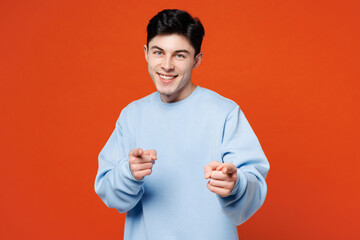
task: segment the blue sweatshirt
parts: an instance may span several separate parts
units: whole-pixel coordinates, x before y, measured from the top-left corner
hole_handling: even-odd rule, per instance
[[[198,86],[186,99],[173,103],[163,103],[158,92],[131,103],[121,112],[114,131],[99,155],[99,167],[95,182],[95,191],[109,208],[115,208],[122,213],[127,212],[124,239],[138,240],[204,239],[208,240],[231,239],[238,239],[236,224],[240,225],[258,210],[265,200],[267,189],[265,179],[269,168],[269,164],[254,133],[244,115],[237,104],[209,90]],[[208,179],[204,179],[204,167],[213,160],[221,162],[231,162],[238,168],[236,184],[230,195],[225,198],[213,193],[206,187]],[[139,181],[134,178],[129,168],[128,155],[133,148],[152,149],[157,150],[157,159],[151,174]]]

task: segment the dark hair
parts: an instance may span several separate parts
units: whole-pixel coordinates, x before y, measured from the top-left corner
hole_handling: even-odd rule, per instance
[[[151,39],[158,35],[165,34],[178,34],[183,36],[187,38],[190,42],[192,46],[195,50],[195,56],[200,52],[202,43],[203,37],[205,33],[203,26],[198,18],[193,18],[188,12],[176,9],[165,9],[153,17],[149,22],[147,26],[147,47]]]

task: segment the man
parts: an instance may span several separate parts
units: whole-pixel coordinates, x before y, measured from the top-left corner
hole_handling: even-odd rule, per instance
[[[144,47],[145,55],[150,75],[156,87],[157,92],[131,103],[121,112],[114,131],[99,156],[99,167],[95,182],[95,190],[107,206],[127,213],[125,227],[125,239],[207,239],[238,239],[236,226],[247,220],[264,202],[267,190],[265,179],[269,169],[269,165],[258,141],[244,115],[236,103],[219,95],[212,91],[193,85],[191,73],[202,61],[201,45],[204,34],[204,28],[199,20],[180,10],[163,10],[151,19],[147,27],[147,43]]]

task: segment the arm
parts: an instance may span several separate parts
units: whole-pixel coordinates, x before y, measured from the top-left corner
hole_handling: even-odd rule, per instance
[[[212,169],[213,171],[207,174],[205,172],[205,177],[211,177],[210,182],[214,178],[223,180],[223,183],[215,182],[216,185],[225,188],[225,193],[220,191],[216,192],[216,189],[208,184],[209,189],[218,193],[218,200],[223,209],[224,213],[231,219],[234,224],[239,225],[244,222],[254,214],[261,206],[265,199],[267,191],[267,187],[265,179],[269,169],[269,164],[262,150],[257,138],[241,110],[237,106],[227,117],[224,129],[222,143],[221,153],[224,164],[220,163],[211,163],[204,169]],[[238,168],[234,172],[232,166]],[[231,190],[227,189],[230,185]]]
[[[135,179],[130,169],[128,153],[134,145],[134,135],[129,126],[132,119],[130,117],[128,113],[128,109],[124,109],[118,120],[114,131],[99,155],[99,166],[95,182],[95,191],[108,207],[117,209],[121,212],[126,212],[132,209],[138,202],[141,198],[144,191],[143,186],[143,180],[139,180]]]

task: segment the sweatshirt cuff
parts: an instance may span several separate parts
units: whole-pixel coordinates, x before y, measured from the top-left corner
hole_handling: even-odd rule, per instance
[[[247,184],[247,179],[244,173],[244,172],[239,169],[237,169],[237,179],[236,181],[233,189],[229,195],[229,196],[234,195],[239,192],[238,196],[239,195],[242,195],[244,192],[246,188]]]
[[[135,179],[130,169],[129,161],[127,160],[123,161],[121,161],[120,168],[120,173],[122,173],[124,177],[123,179],[124,179],[129,188],[134,189],[140,189],[142,186],[144,182],[144,180],[139,180]]]

